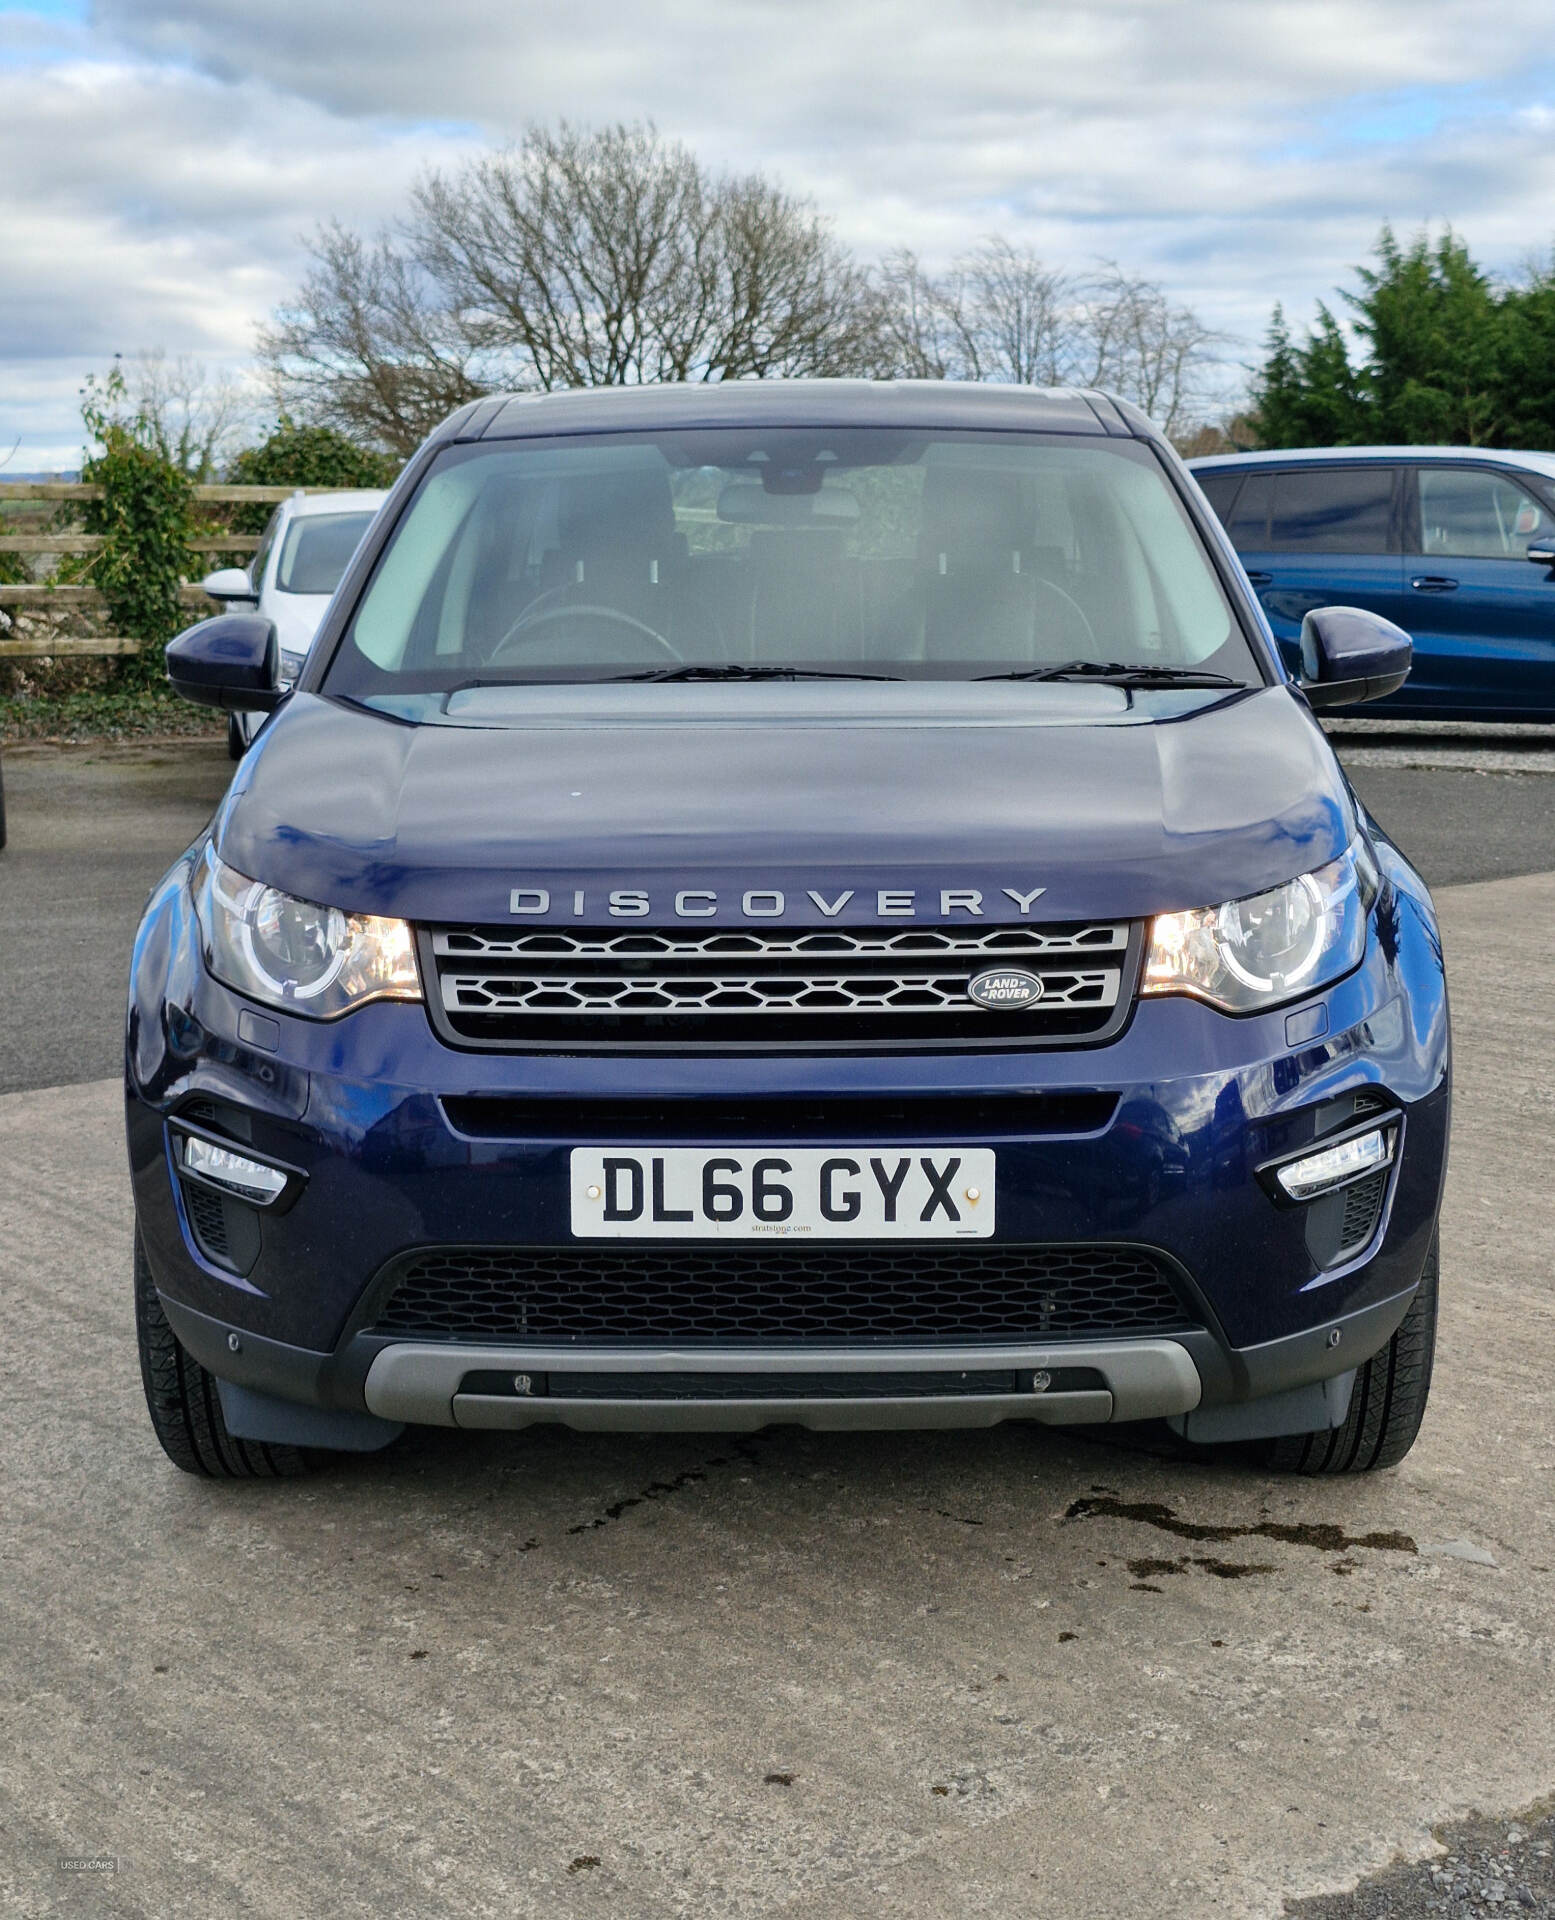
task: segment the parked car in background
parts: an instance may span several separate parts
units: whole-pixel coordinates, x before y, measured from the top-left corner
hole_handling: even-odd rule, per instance
[[[1310,609],[1340,603],[1379,613],[1412,634],[1414,666],[1402,689],[1376,704],[1378,714],[1419,718],[1498,721],[1555,721],[1555,454],[1460,448],[1293,449],[1193,461],[1193,473],[1232,538],[1291,670],[1298,669],[1300,624]]]
[[[254,607],[277,626],[282,682],[289,685],[297,676],[320,621],[351,556],[387,493],[380,489],[308,494],[298,491],[276,507],[249,567],[220,569],[201,582],[203,591],[232,608]],[[245,712],[229,715],[229,749],[234,759],[242,756],[264,716]]]

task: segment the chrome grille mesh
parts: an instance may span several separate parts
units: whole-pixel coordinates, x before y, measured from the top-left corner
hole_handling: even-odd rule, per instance
[[[651,980],[612,973],[573,976],[545,974],[514,978],[448,972],[441,977],[444,1006],[451,1013],[537,1012],[562,1016],[623,1013],[776,1014],[918,1013],[965,1009],[967,976],[962,974],[903,973],[887,979],[866,975],[811,978],[743,974],[736,982],[695,975],[654,975]],[[1117,998],[1118,978],[1115,968],[1045,974],[1043,1002],[1052,1006],[1109,1008]]]
[[[748,958],[757,967],[779,958],[912,960],[947,955],[992,960],[1121,951],[1126,942],[1126,925],[1110,923],[1064,927],[1020,926],[977,928],[758,930],[729,929],[703,933],[677,929],[611,932],[540,929],[507,930],[473,927],[447,928],[434,934],[433,949],[440,957],[607,959],[667,958],[681,961],[706,958],[726,963]]]
[[[473,1044],[673,1045],[678,1042],[763,1044],[943,1041],[998,1045],[1019,1038],[1091,1038],[1126,1012],[1130,935],[1128,923],[1091,922],[1040,926],[674,929],[607,929],[448,927],[431,930],[426,943],[438,986],[435,1007],[449,1036]],[[1041,995],[1019,1009],[988,1011],[969,999],[968,984],[978,973],[1003,966],[1017,967],[1040,978]]]

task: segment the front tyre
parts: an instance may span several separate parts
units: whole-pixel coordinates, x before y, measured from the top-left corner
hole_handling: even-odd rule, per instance
[[[174,1464],[188,1473],[223,1479],[270,1479],[299,1477],[310,1472],[309,1458],[302,1449],[233,1438],[224,1424],[215,1378],[180,1345],[161,1306],[138,1231],[134,1243],[134,1284],[137,1334],[143,1387],[156,1438]]]
[[[1418,1434],[1430,1391],[1436,1336],[1440,1244],[1434,1238],[1416,1294],[1404,1319],[1386,1346],[1358,1369],[1346,1420],[1336,1429],[1270,1441],[1263,1462],[1272,1469],[1312,1475],[1359,1473],[1394,1467],[1406,1455]]]

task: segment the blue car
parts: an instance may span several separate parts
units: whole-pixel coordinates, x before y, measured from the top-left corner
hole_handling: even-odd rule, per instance
[[[1408,447],[1272,451],[1194,461],[1191,469],[1232,539],[1288,664],[1298,669],[1301,624],[1310,609],[1341,603],[1375,611],[1411,634],[1415,661],[1407,683],[1379,704],[1378,716],[1488,722],[1555,722],[1555,454]]]
[[[1185,1445],[1249,1444],[1276,1467],[1342,1473],[1392,1465],[1415,1438],[1430,1383],[1449,1104],[1449,1032],[1440,943],[1427,888],[1348,787],[1313,710],[1391,694],[1409,671],[1408,637],[1365,610],[1309,613],[1299,682],[1286,669],[1231,548],[1172,449],[1137,411],[1099,394],[933,384],[762,382],[488,399],[455,414],[412,459],[351,562],[295,687],[281,690],[275,628],[253,611],[206,620],[168,647],[170,679],[193,700],[270,715],[212,823],[152,894],[134,949],[125,1059],[140,1359],[154,1430],[180,1468],[218,1477],[293,1475],[335,1452],[389,1445],[408,1422],[473,1429],[896,1428],[1169,1421]]]

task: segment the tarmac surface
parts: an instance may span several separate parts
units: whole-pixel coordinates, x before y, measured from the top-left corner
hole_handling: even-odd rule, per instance
[[[140,1401],[127,1274],[130,1218],[114,1072],[123,953],[144,890],[201,823],[231,770],[214,752],[185,745],[122,755],[6,756],[14,844],[0,859],[0,1066],[22,1090],[0,1100],[0,1294],[9,1312],[0,1368],[0,1912],[9,1915],[555,1915],[868,1917],[1277,1915],[1305,1895],[1304,1918],[1551,1910],[1547,1795],[1555,1784],[1555,1406],[1550,1402],[1555,873],[1455,886],[1449,876],[1525,834],[1520,857],[1555,866],[1538,772],[1359,764],[1361,792],[1438,885],[1455,996],[1457,1118],[1443,1240],[1443,1324],[1436,1385],[1421,1442],[1396,1472],[1352,1482],[1282,1481],[1227,1462],[1184,1461],[1150,1431],[854,1436],[772,1430],[749,1439],[411,1433],[394,1449],[295,1484],[225,1487],[180,1476],[157,1451]]]

